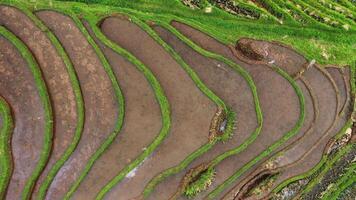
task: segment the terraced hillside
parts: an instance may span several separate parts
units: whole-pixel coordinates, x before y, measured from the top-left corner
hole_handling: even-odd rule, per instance
[[[113,1],[85,0],[81,1],[23,0],[0,0],[0,199],[13,200],[107,199],[112,200],[220,199],[233,200],[277,199],[354,199],[356,195],[355,179],[356,69],[356,3],[348,0],[275,0],[143,0],[135,1],[119,0]]]

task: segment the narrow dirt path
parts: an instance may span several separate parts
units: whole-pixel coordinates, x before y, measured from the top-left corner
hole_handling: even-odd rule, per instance
[[[159,44],[139,27],[133,23],[125,19],[115,17],[111,17],[104,20],[101,26],[103,33],[110,39],[133,54],[145,64],[153,73],[159,81],[163,88],[171,106],[171,110],[172,124],[170,134],[165,140],[157,149],[154,154],[147,159],[135,172],[135,176],[124,180],[115,187],[108,193],[107,198],[122,199],[126,200],[140,195],[148,181],[161,171],[178,164],[191,153],[203,145],[208,142],[209,128],[211,120],[216,110],[215,104],[206,97],[197,87],[193,81],[183,69]]]
[[[63,46],[72,61],[79,80],[83,95],[85,107],[85,121],[84,128],[81,139],[76,150],[66,163],[58,173],[48,191],[46,199],[62,199],[64,195],[68,190],[71,185],[78,177],[90,157],[114,129],[117,119],[117,114],[118,106],[111,82],[94,50],[87,40],[69,17],[53,11],[41,11],[36,14],[44,23],[57,37]]]
[[[30,176],[37,164],[43,147],[45,119],[44,109],[38,93],[37,87],[35,83],[34,78],[28,65],[21,56],[16,48],[8,41],[4,37],[0,36],[0,93],[11,106],[13,113],[15,117],[14,121],[15,125],[11,143],[14,166],[13,172],[7,192],[7,199],[20,199],[26,182]]]
[[[133,65],[124,58],[116,53],[112,50],[101,43],[95,36],[91,30],[88,23],[84,23],[87,29],[100,47],[111,65],[119,83],[125,98],[125,113],[124,124],[120,134],[106,152],[99,158],[90,171],[73,196],[73,199],[94,199],[101,189],[127,165],[131,163],[154,139],[160,132],[161,125],[162,127],[160,109],[152,89],[145,76]]]

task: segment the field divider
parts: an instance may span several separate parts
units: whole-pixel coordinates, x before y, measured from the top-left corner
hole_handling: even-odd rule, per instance
[[[18,9],[28,16],[36,25],[40,29],[43,31],[54,46],[57,52],[60,56],[66,67],[67,72],[72,86],[75,98],[77,111],[77,124],[72,141],[68,147],[60,157],[54,164],[46,176],[43,182],[39,188],[38,197],[33,197],[36,199],[44,199],[48,188],[52,182],[54,178],[60,169],[69,158],[72,154],[76,148],[80,140],[83,131],[85,114],[84,113],[84,103],[82,93],[78,79],[72,63],[60,42],[52,32],[27,8],[21,4],[15,3],[17,9]],[[1,4],[9,6],[15,6],[10,4],[6,3]]]
[[[48,92],[47,87],[43,78],[41,70],[32,54],[25,44],[11,32],[4,27],[0,25],[0,34],[7,39],[16,47],[23,58],[27,63],[34,78],[40,100],[43,105],[44,113],[44,137],[42,150],[37,164],[35,168],[26,182],[23,190],[21,196],[21,200],[26,200],[31,198],[31,194],[36,182],[46,165],[50,155],[52,147],[53,131],[53,114],[52,107],[49,96]]]
[[[3,97],[0,96],[0,116],[2,119],[2,123],[0,129],[0,169],[1,173],[0,174],[0,199],[5,199],[6,191],[7,193],[7,188],[10,182],[13,171],[14,166],[13,163],[13,159],[11,151],[11,140],[13,132],[14,126],[14,121],[13,116],[12,116],[10,107]]]
[[[99,40],[105,45],[110,48],[118,54],[124,57],[131,63],[141,72],[142,72],[150,84],[154,92],[160,107],[162,118],[162,127],[159,134],[149,146],[145,149],[143,153],[139,155],[136,159],[123,169],[112,179],[103,187],[97,195],[96,199],[101,199],[116,185],[125,178],[128,173],[142,163],[144,159],[151,155],[158,146],[162,143],[164,139],[168,136],[171,124],[170,110],[170,106],[167,98],[159,82],[150,70],[139,60],[126,50],[121,47],[108,39],[100,30],[98,27],[99,19],[88,13],[84,17],[90,25],[94,33]]]
[[[247,163],[241,168],[235,172],[235,173],[216,188],[210,193],[205,197],[208,199],[214,199],[220,194],[228,187],[232,184],[244,173],[259,161],[268,156],[274,151],[291,138],[296,135],[302,126],[304,122],[305,116],[305,102],[303,94],[301,90],[292,77],[291,77],[285,72],[278,67],[274,66],[272,68],[281,75],[289,82],[290,82],[298,97],[300,105],[300,113],[298,121],[293,128],[289,131],[281,138],[274,143],[253,159]]]
[[[118,106],[118,115],[116,123],[114,129],[110,134],[104,141],[96,151],[89,159],[86,164],[78,179],[72,184],[68,192],[65,194],[64,199],[69,200],[72,196],[83,180],[89,172],[95,162],[105,151],[112,143],[115,139],[119,133],[123,125],[123,121],[125,113],[125,103],[123,95],[115,75],[114,74],[110,65],[107,60],[105,56],[88,32],[78,17],[70,10],[56,8],[55,12],[59,12],[71,18],[74,22],[78,28],[85,37],[94,50],[111,82],[115,95]],[[51,8],[46,6],[36,9],[36,11],[49,10],[54,10]]]
[[[198,46],[182,35],[178,31],[168,24],[164,22],[156,20],[156,23],[161,26],[165,28],[171,32],[175,35],[181,40],[191,47],[196,51],[202,55],[211,58],[218,60],[225,63],[231,67],[242,76],[247,82],[250,88],[253,95],[258,124],[258,126],[255,130],[247,140],[248,142],[243,144],[229,152],[229,155],[234,155],[240,152],[244,149],[256,139],[262,127],[262,123],[263,119],[262,112],[260,106],[256,87],[250,75],[242,68],[238,65],[220,55],[215,54],[207,51]],[[149,194],[151,191],[156,180],[152,179],[150,183],[146,187],[144,193]],[[166,170],[166,171],[162,173],[167,173],[171,172],[175,170],[174,168]],[[214,161],[208,165],[211,165],[208,170],[212,170],[214,165]],[[210,146],[206,148],[211,148]],[[158,176],[156,179],[160,178]]]
[[[143,193],[143,196],[146,197],[151,193],[156,185],[162,181],[167,177],[177,173],[183,169],[194,160],[206,152],[214,146],[217,142],[222,141],[229,139],[232,133],[234,124],[235,117],[235,113],[217,96],[208,88],[204,84],[200,79],[196,73],[191,69],[175,51],[167,44],[146,24],[133,16],[129,16],[131,21],[137,25],[141,28],[147,33],[159,44],[176,60],[191,78],[195,83],[202,93],[204,94],[218,106],[218,108],[221,108],[227,117],[226,118],[227,123],[225,133],[221,136],[215,137],[202,146],[197,150],[184,159],[181,163],[174,167],[168,169],[156,176],[149,182]],[[105,194],[100,193],[96,199],[101,199]]]
[[[324,154],[318,164],[316,165],[310,170],[304,173],[291,178],[283,182],[276,187],[272,192],[273,193],[277,193],[290,184],[299,180],[304,179],[311,176],[316,173],[317,173],[328,160],[328,155]],[[351,67],[350,65],[350,78],[351,92],[351,96],[353,96],[355,102],[356,86],[355,87],[356,83],[355,77],[356,73],[356,65],[352,65]],[[351,128],[354,122],[352,120],[352,114],[349,119],[340,131],[334,136],[334,140],[340,139],[345,133],[347,128]],[[353,109],[352,107],[353,113],[356,113],[356,106],[355,103]],[[305,193],[305,190],[309,190],[311,188],[310,186],[306,187],[302,193]],[[352,102],[352,97],[351,100]]]

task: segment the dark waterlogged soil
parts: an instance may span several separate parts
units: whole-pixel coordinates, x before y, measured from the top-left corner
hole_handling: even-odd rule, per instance
[[[155,152],[135,171],[134,177],[127,178],[111,190],[107,197],[109,199],[128,199],[139,196],[148,182],[156,175],[166,169],[178,165],[186,157],[208,142],[209,128],[212,118],[217,109],[215,104],[199,90],[193,81],[183,69],[158,43],[139,27],[126,19],[115,17],[111,17],[104,20],[101,26],[103,33],[110,39],[122,47],[126,49],[143,62],[153,73],[161,84],[170,104],[172,122],[170,132],[168,136]]]
[[[11,43],[1,36],[0,37],[0,95],[10,104],[13,114],[15,127],[12,136],[11,144],[14,167],[13,172],[7,192],[7,199],[20,199],[22,190],[23,190],[27,180],[32,173],[39,159],[43,144],[44,130],[44,126],[45,122],[43,105],[40,99],[37,87],[33,76],[29,67],[16,48]]]
[[[75,69],[79,80],[83,95],[85,107],[85,121],[84,128],[81,139],[76,150],[70,158],[61,169],[57,175],[48,191],[47,199],[62,199],[65,194],[68,190],[73,182],[77,179],[89,159],[102,143],[113,131],[117,120],[118,110],[117,102],[112,84],[101,63],[94,50],[85,37],[76,26],[76,24],[68,17],[53,11],[43,11],[35,13],[55,34],[65,49],[73,63]]]

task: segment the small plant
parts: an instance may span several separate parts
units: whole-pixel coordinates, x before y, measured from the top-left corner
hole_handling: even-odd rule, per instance
[[[198,179],[189,184],[186,188],[184,192],[184,193],[188,198],[192,198],[202,191],[206,190],[212,183],[214,179],[216,173],[214,168],[208,168],[206,171],[202,172]]]

